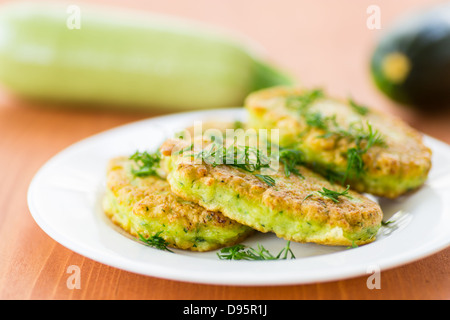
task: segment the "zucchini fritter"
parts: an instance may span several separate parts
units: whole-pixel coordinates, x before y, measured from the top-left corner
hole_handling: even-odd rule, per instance
[[[121,157],[110,160],[107,172],[107,193],[103,202],[103,207],[106,214],[114,223],[130,234],[136,237],[140,235],[146,239],[157,234],[167,242],[169,247],[198,251],[208,251],[237,243],[253,233],[252,229],[229,219],[219,212],[209,211],[196,204],[182,199],[171,192],[169,184],[164,180],[156,176],[136,177],[132,172],[134,162],[125,157]]]
[[[329,179],[344,185],[350,184],[353,190],[390,198],[395,198],[422,185],[426,179],[431,166],[431,150],[423,144],[421,135],[401,120],[357,104],[353,100],[344,101],[328,98],[319,90],[307,90],[292,88],[277,87],[256,92],[248,96],[244,105],[249,113],[249,126],[253,128],[279,129],[280,146],[299,149],[304,155],[305,165],[320,173]]]
[[[270,175],[263,175],[260,169],[250,171],[256,167],[247,164],[246,170],[236,165],[211,163],[205,160],[198,162],[199,157],[206,149],[211,155],[212,145],[201,146],[201,150],[197,149],[200,144],[193,144],[193,149],[181,155],[177,150],[183,149],[183,140],[168,140],[162,145],[161,150],[168,174],[167,179],[173,192],[186,200],[194,202],[209,210],[222,212],[225,216],[262,232],[273,232],[279,237],[299,242],[311,242],[328,245],[360,245],[373,241],[381,224],[382,212],[377,203],[353,191],[349,191],[338,185],[333,185],[321,176],[302,166],[294,166],[288,176],[283,164],[279,164],[278,171]]]

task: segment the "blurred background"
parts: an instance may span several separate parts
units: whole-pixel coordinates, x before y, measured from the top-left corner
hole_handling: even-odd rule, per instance
[[[144,97],[146,86],[139,80],[112,90],[104,86],[127,77],[110,76],[118,65],[111,57],[120,54],[126,61],[128,49],[140,54],[144,62],[146,55],[140,48],[151,49],[151,44],[135,34],[124,35],[122,25],[110,25],[110,30],[86,44],[81,37],[89,30],[84,11],[85,4],[97,4],[118,8],[136,9],[143,13],[156,13],[192,20],[228,30],[256,42],[265,52],[265,61],[290,74],[299,83],[307,87],[322,86],[329,94],[342,97],[352,96],[358,103],[399,116],[419,130],[450,144],[450,104],[442,104],[438,113],[431,113],[428,105],[416,109],[399,103],[377,88],[372,78],[371,60],[380,40],[385,39],[392,25],[411,10],[421,12],[445,1],[429,0],[154,0],[111,0],[79,1],[73,0],[64,4],[66,9],[71,5],[81,7],[81,29],[68,30],[65,20],[77,11],[62,11],[61,20],[55,24],[49,20],[31,19],[27,7],[12,15],[0,8],[0,219],[2,239],[0,243],[0,296],[8,298],[49,298],[103,297],[111,294],[137,298],[158,297],[171,292],[173,297],[183,297],[187,291],[198,297],[226,297],[238,292],[234,297],[268,297],[264,293],[283,298],[289,295],[304,299],[312,296],[353,298],[368,297],[448,297],[448,282],[444,281],[449,252],[383,274],[383,290],[366,290],[366,279],[350,280],[316,286],[244,289],[240,291],[226,291],[213,286],[197,286],[143,277],[119,271],[86,259],[60,246],[39,229],[29,213],[26,198],[30,181],[42,165],[60,151],[81,139],[126,123],[171,112],[192,110],[190,106],[173,110],[152,104],[138,110],[126,107],[126,103],[120,108],[113,106],[114,101],[104,103],[102,108],[91,102],[75,103],[70,101],[30,100],[15,92],[13,88],[51,95],[75,88],[68,84],[81,75],[83,81],[72,92],[92,91],[102,97],[119,94],[123,100],[136,99],[135,95],[126,96],[121,90],[143,85]],[[409,43],[408,49],[423,48],[423,64],[431,63],[440,75],[425,77],[415,74],[416,79],[432,80],[425,84],[433,96],[433,87],[447,88],[450,61],[449,23],[435,24],[438,19],[432,17],[427,20],[433,26],[426,32],[412,31],[402,42],[388,36],[388,46]],[[52,64],[53,52],[57,57],[61,43],[69,52],[76,52],[83,47],[94,55],[81,54],[83,67],[67,64],[68,71]],[[83,283],[84,290],[67,290],[65,276],[67,264],[82,265],[89,283]],[[395,55],[388,68],[395,81],[408,74],[408,60]],[[166,87],[165,96],[171,99],[185,97],[177,91],[191,83],[188,73],[182,76],[181,86]],[[241,65],[232,63],[222,69],[220,64],[214,66],[223,72],[231,69],[238,73],[246,64],[241,55]],[[102,69],[107,74],[100,83],[90,72],[108,64],[113,67]],[[375,12],[367,10],[373,6],[379,9],[378,21],[373,21]],[[132,48],[123,43],[137,39],[138,45]],[[173,68],[173,73],[186,69],[189,64],[179,63],[181,69]],[[198,72],[190,70],[194,80],[201,81]],[[132,66],[136,72],[146,70],[136,63]],[[71,32],[72,39],[62,37],[60,32]],[[12,41],[18,33],[24,41]],[[0,5],[19,2],[0,0]],[[423,92],[419,84],[412,92]],[[417,46],[417,33],[423,41]],[[197,99],[204,97],[187,92]],[[431,47],[429,41],[439,40]],[[214,46],[206,46],[214,53]],[[212,85],[212,80],[202,85]],[[105,21],[111,21],[106,13]],[[33,0],[34,6],[41,1]],[[20,47],[20,55],[15,50]]]
[[[370,65],[372,56],[379,41],[397,20],[409,12],[422,11],[436,4],[446,3],[445,1],[425,0],[357,0],[320,0],[316,1],[296,0],[248,0],[244,1],[232,0],[194,0],[190,1],[172,0],[159,1],[153,0],[115,0],[111,1],[93,0],[62,2],[82,8],[87,4],[100,4],[108,7],[137,9],[142,12],[159,13],[180,18],[186,18],[224,29],[252,40],[264,50],[265,59],[279,68],[288,72],[298,83],[307,87],[323,87],[329,94],[341,97],[351,96],[360,103],[400,116],[415,127],[429,134],[450,142],[448,126],[448,108],[442,108],[438,116],[430,116],[426,109],[412,109],[394,101],[379,90],[371,77]],[[24,99],[4,86],[0,76],[0,121],[7,121],[8,113],[12,116],[17,112],[38,114],[41,107],[47,104],[45,99],[39,102]],[[108,114],[108,108],[98,111],[88,103],[78,110],[71,103],[57,102],[54,111],[42,109],[42,114],[51,117],[68,111],[71,116],[92,117]],[[111,112],[124,121],[129,121],[167,112],[191,110],[190,105],[184,110],[172,110],[150,106],[137,112],[131,108],[119,108],[125,115],[117,115],[118,109],[111,107]],[[368,8],[375,6],[379,8],[378,25],[373,27],[373,12]],[[44,116],[34,120],[48,123]],[[83,31],[83,12],[81,12],[81,22]],[[118,120],[111,123],[112,126],[122,121]],[[16,1],[0,1],[2,4]],[[61,83],[66,80],[61,75]],[[33,81],[39,82],[38,76]],[[53,107],[55,103],[47,103]],[[14,112],[9,108],[15,108]]]

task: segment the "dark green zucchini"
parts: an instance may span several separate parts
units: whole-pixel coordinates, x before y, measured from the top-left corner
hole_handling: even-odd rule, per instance
[[[417,13],[408,16],[400,20],[383,35],[374,52],[371,62],[371,72],[376,84],[387,96],[400,103],[420,108],[435,109],[442,109],[450,104],[450,4],[445,4]]]

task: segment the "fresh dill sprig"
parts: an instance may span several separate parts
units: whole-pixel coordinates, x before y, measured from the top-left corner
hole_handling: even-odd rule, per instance
[[[161,159],[161,155],[158,151],[151,154],[146,151],[142,152],[136,151],[129,159],[134,161],[138,167],[137,169],[132,168],[132,172],[135,176],[140,177],[155,175],[157,175],[157,168],[159,168]]]
[[[315,112],[311,113],[306,113],[305,115],[305,119],[306,123],[308,126],[318,128],[323,130],[327,130],[329,127],[328,123],[327,123],[330,118],[326,117],[325,117],[319,112]]]
[[[265,168],[270,168],[270,159],[259,149],[255,147],[245,146],[241,146],[233,144],[228,147],[223,147],[223,144],[216,143],[212,143],[209,149],[205,149],[194,155],[194,157],[202,159],[206,163],[214,167],[223,164],[238,168],[251,173],[261,181],[272,187],[276,183],[274,179],[268,175],[256,174],[255,172]]]
[[[285,177],[289,177],[291,173],[303,178],[302,174],[300,173],[296,167],[297,165],[301,165],[303,163],[303,159],[304,157],[302,152],[298,150],[290,149],[284,149],[284,148],[280,150],[279,160],[283,163],[284,167]]]
[[[234,144],[226,148],[220,143],[212,143],[209,149],[205,149],[194,155],[197,158],[201,159],[214,167],[223,164],[234,166],[249,172],[253,172],[261,169],[270,167],[270,160],[262,151],[255,147],[234,145]]]
[[[381,221],[381,225],[385,227],[391,226],[389,225],[395,222],[390,220],[388,221]]]
[[[260,181],[264,182],[268,185],[272,187],[275,186],[276,182],[273,178],[268,175],[254,174],[254,176],[258,178]]]
[[[351,246],[347,247],[347,249],[353,249],[358,248],[358,246],[354,240],[352,240],[352,242]]]
[[[331,200],[336,203],[337,203],[341,200],[339,200],[339,196],[344,196],[348,198],[352,198],[351,197],[348,193],[348,191],[350,188],[349,184],[346,189],[342,192],[339,192],[327,189],[328,188],[323,187],[321,191],[318,191],[318,193],[322,195],[322,196]]]
[[[352,123],[346,128],[341,127],[336,119],[336,114],[327,117],[318,111],[307,110],[309,106],[318,99],[324,97],[323,90],[311,90],[301,95],[291,96],[286,99],[286,107],[296,109],[303,118],[307,127],[305,132],[312,128],[316,128],[325,132],[317,137],[326,139],[332,137],[339,139],[345,139],[350,143],[356,144],[348,148],[345,154],[347,161],[347,167],[345,173],[337,175],[333,175],[333,180],[339,180],[343,185],[349,177],[360,176],[365,170],[363,156],[373,145],[387,146],[383,137],[376,129],[375,131],[367,120],[367,129],[364,125],[362,121]],[[348,98],[348,103],[357,113],[364,116],[370,111],[367,107],[357,104],[352,98]]]
[[[303,203],[303,202],[314,195],[315,194],[311,193],[307,195],[307,197],[306,195],[302,201],[302,205]]]
[[[382,146],[386,146],[386,142],[385,142],[384,138],[378,130],[374,130],[372,126],[369,122],[366,122],[368,130],[367,131],[361,130],[360,131],[356,136],[356,144],[360,147],[362,141],[366,140],[366,145],[363,150],[365,152],[373,146],[376,145]]]
[[[188,146],[182,149],[180,149],[176,151],[171,153],[171,155],[178,155],[183,154],[188,151],[191,151],[193,149],[194,145],[194,143],[193,143]]]
[[[221,249],[219,253],[217,253],[218,257],[222,260],[279,260],[283,259],[284,260],[288,259],[288,255],[290,255],[290,259],[295,259],[295,255],[290,248],[290,241],[287,241],[286,246],[275,256],[270,253],[264,246],[258,244],[256,249],[239,244],[229,247]]]
[[[174,252],[169,249],[168,248],[168,243],[165,239],[160,236],[161,235],[163,231],[158,231],[155,235],[151,236],[148,238],[146,238],[139,233],[138,234],[140,240],[150,246],[163,251],[168,251],[173,253]]]
[[[369,149],[375,145],[386,146],[384,138],[378,131],[373,129],[369,122],[367,122],[367,130],[361,129],[357,130],[354,136],[356,147],[349,148],[346,153],[347,159],[347,166],[346,171],[344,175],[342,183],[343,183],[350,177],[354,176],[359,177],[365,170],[364,166],[364,162],[362,156],[367,153]]]
[[[352,198],[351,197],[348,193],[348,191],[350,188],[349,184],[346,189],[345,191],[339,192],[327,189],[328,188],[323,187],[322,190],[316,192],[318,193],[322,196],[331,200],[336,203],[339,203],[339,198],[340,196],[344,196],[348,198]],[[307,199],[313,196],[314,194],[315,193],[311,193],[304,197],[302,203]]]
[[[361,105],[355,102],[352,98],[348,98],[348,102],[351,107],[352,107],[354,111],[363,116],[369,113],[369,111],[370,111],[368,107]]]
[[[362,122],[357,122],[351,123],[347,129],[341,127],[336,120],[336,115],[324,117],[320,112],[316,112],[312,113],[307,113],[304,115],[306,123],[309,127],[317,128],[326,132],[317,138],[329,138],[333,136],[339,139],[346,139],[349,143],[353,143],[356,145],[347,149],[346,153],[347,163],[347,168],[341,179],[342,185],[350,177],[359,177],[365,170],[364,166],[363,155],[372,147],[376,145],[381,146],[386,146],[385,140],[379,131],[374,129],[372,125],[367,121],[365,127]]]
[[[349,148],[347,151],[346,155],[347,159],[347,167],[344,175],[342,180],[343,184],[349,177],[359,177],[364,171],[364,164],[362,156],[365,152],[359,148]]]
[[[205,149],[195,155],[195,157],[200,158],[208,164],[215,166],[222,164],[233,166],[254,174],[257,178],[270,186],[274,186],[276,182],[273,178],[268,175],[256,174],[255,172],[265,168],[270,168],[270,158],[265,155],[262,151],[255,147],[230,145],[228,148],[224,148],[221,144],[213,144],[207,149]],[[303,153],[299,150],[281,148],[279,156],[279,160],[284,166],[284,172],[286,177],[290,177],[291,172],[299,177],[303,177],[296,167],[298,165],[303,164]]]
[[[301,112],[304,112],[306,108],[316,101],[317,100],[324,97],[324,93],[322,89],[313,89],[315,90],[311,90],[299,95],[295,95],[287,97],[286,102],[286,106],[289,108],[295,109]]]

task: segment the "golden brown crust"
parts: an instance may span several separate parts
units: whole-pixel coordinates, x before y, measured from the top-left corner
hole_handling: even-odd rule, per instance
[[[338,192],[344,192],[345,188],[332,184],[319,175],[304,167],[298,166],[298,170],[303,177],[292,174],[286,178],[282,164],[276,173],[270,176],[276,181],[275,186],[270,186],[259,179],[253,174],[231,166],[225,165],[213,166],[205,163],[194,164],[189,157],[171,156],[171,172],[168,180],[172,187],[173,192],[186,199],[197,203],[211,210],[221,210],[223,214],[241,223],[263,232],[271,231],[284,238],[300,242],[304,241],[300,230],[297,234],[284,233],[283,226],[272,226],[249,222],[246,216],[237,211],[237,203],[243,199],[256,209],[261,208],[269,209],[270,213],[283,212],[291,221],[305,221],[325,226],[329,229],[340,228],[346,233],[358,233],[371,228],[377,229],[381,224],[382,212],[378,204],[360,194],[353,191],[348,191],[349,197],[340,196],[337,203],[319,193],[324,188]],[[330,233],[324,237],[315,239],[314,242],[331,245],[349,245],[353,240],[345,239],[340,235],[334,236]],[[221,193],[240,195],[239,199],[227,200],[220,200]],[[373,241],[375,237],[360,239],[354,242],[361,244]],[[175,143],[171,140],[163,147],[166,151],[166,155],[170,155],[170,146]],[[206,194],[213,192],[212,196],[213,200],[205,200],[202,191]],[[256,213],[254,218],[258,220],[258,216],[265,213]]]
[[[176,169],[189,179],[195,180],[200,184],[207,186],[218,184],[224,185],[252,202],[259,203],[275,211],[290,211],[294,217],[346,228],[359,226],[363,220],[366,225],[376,225],[380,223],[382,218],[382,213],[378,204],[356,192],[349,190],[348,192],[352,199],[341,196],[338,203],[317,193],[324,187],[337,192],[343,192],[346,188],[331,184],[323,178],[304,167],[299,167],[300,173],[305,177],[304,179],[294,175],[286,178],[282,172],[282,168],[278,173],[272,176],[276,182],[275,186],[271,187],[254,176],[233,167],[222,165],[215,167],[206,164],[198,165],[185,164],[181,163]]]
[[[310,108],[315,112],[319,112],[326,116],[335,116],[338,123],[344,128],[348,128],[351,122],[368,122],[385,137],[385,146],[374,145],[362,156],[365,166],[367,181],[357,180],[351,181],[352,187],[361,192],[367,192],[382,196],[393,198],[423,183],[431,167],[431,150],[423,144],[422,135],[397,117],[383,114],[376,110],[370,110],[367,115],[360,115],[345,101],[323,97],[315,101]],[[323,163],[336,167],[342,172],[347,166],[346,150],[356,147],[355,142],[332,135],[326,138],[322,136],[327,132],[322,129],[309,127],[298,111],[286,108],[286,98],[302,94],[306,91],[301,88],[274,87],[251,94],[244,103],[252,116],[252,125],[265,127],[270,129],[275,127],[280,129],[281,140],[293,147],[306,148],[308,152],[320,158]],[[381,185],[377,180],[390,180],[398,180],[398,185],[405,183],[397,190]],[[407,180],[412,181],[408,185]]]
[[[105,205],[105,212],[112,221],[134,236],[138,236],[138,231],[148,236],[149,230],[143,228],[139,230],[139,225],[155,221],[160,225],[175,226],[186,233],[209,228],[220,228],[231,230],[236,229],[235,237],[228,239],[230,241],[223,243],[211,243],[206,247],[204,243],[202,249],[189,240],[183,241],[183,236],[177,236],[177,243],[171,243],[171,238],[167,237],[169,246],[196,251],[212,250],[225,245],[231,245],[242,240],[249,235],[251,230],[228,218],[219,212],[210,211],[194,203],[185,200],[173,194],[167,181],[154,176],[148,176],[144,178],[138,178],[130,175],[130,168],[134,163],[125,157],[111,159],[108,165],[107,180],[107,188],[113,195],[115,201],[122,209],[126,208],[128,220],[119,215],[117,211],[112,209],[111,204]],[[150,235],[155,233],[159,230],[154,230]]]

